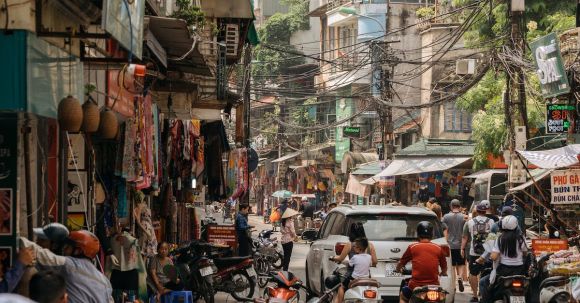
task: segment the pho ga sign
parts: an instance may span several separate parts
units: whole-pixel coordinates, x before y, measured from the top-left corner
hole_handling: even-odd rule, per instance
[[[551,190],[552,204],[580,204],[580,169],[573,169],[571,170],[563,170],[553,171],[550,176],[551,180]]]

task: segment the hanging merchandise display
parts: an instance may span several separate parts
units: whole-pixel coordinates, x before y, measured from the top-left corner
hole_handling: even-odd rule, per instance
[[[83,110],[79,100],[70,95],[61,100],[58,106],[58,119],[60,127],[64,130],[70,132],[78,132],[81,128],[83,121]]]
[[[117,136],[118,130],[118,121],[116,116],[114,112],[109,110],[103,110],[100,115],[99,132],[100,136],[104,139],[113,139]]]
[[[98,106],[92,98],[88,98],[82,106],[83,113],[82,130],[87,133],[93,133],[97,131],[99,127],[100,119],[100,115]]]

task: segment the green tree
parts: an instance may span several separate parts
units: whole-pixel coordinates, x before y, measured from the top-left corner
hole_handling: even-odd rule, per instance
[[[457,100],[459,107],[474,114],[473,124],[473,138],[476,143],[474,159],[474,169],[486,168],[488,154],[499,156],[507,145],[507,133],[502,95],[506,88],[505,72],[496,72],[502,70],[504,66],[496,64],[484,77],[478,84]],[[568,1],[526,0],[525,22],[526,26],[526,39],[528,43],[539,37],[552,32],[560,33],[575,26],[575,3]],[[507,12],[507,0],[494,0],[490,15],[488,7],[484,8],[486,17],[478,19],[466,33],[464,37],[467,45],[492,48],[500,47],[508,43],[510,27]],[[544,126],[545,102],[541,96],[536,74],[532,71],[526,71],[527,106],[528,124],[529,128],[538,128]],[[460,7],[477,1],[472,0],[453,0],[452,5]],[[531,56],[527,53],[527,59],[531,61]],[[484,4],[489,7],[489,1]],[[470,12],[464,12],[465,17]]]

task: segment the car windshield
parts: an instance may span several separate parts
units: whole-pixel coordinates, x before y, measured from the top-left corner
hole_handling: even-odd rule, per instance
[[[349,216],[350,221],[348,225],[356,222],[360,222],[363,224],[367,238],[372,241],[413,241],[417,239],[416,228],[419,222],[423,221],[427,221],[432,223],[434,227],[434,239],[443,237],[443,233],[441,225],[434,216],[399,214],[366,214],[362,215],[357,215]]]

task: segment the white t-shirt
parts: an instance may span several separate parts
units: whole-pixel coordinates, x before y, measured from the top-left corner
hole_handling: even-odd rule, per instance
[[[506,255],[501,254],[501,252],[499,246],[499,240],[498,238],[495,242],[492,252],[496,253],[500,253],[500,264],[506,265],[509,266],[520,266],[524,264],[523,256],[523,252],[527,252],[528,251],[527,246],[524,240],[522,239],[521,243],[517,248],[517,256],[514,258],[509,257]]]
[[[370,269],[372,262],[372,258],[370,254],[363,253],[357,254],[352,257],[349,261],[349,265],[355,267],[352,274],[352,278],[356,279],[360,278],[369,277],[370,273]]]

